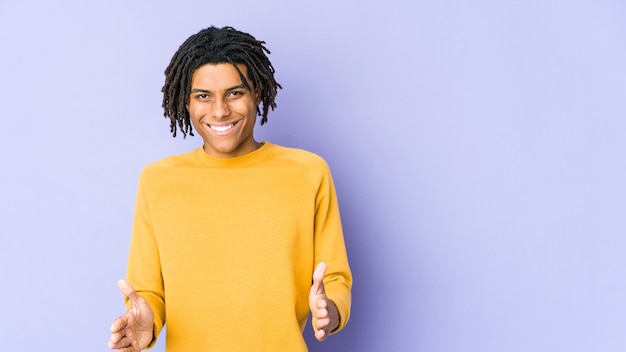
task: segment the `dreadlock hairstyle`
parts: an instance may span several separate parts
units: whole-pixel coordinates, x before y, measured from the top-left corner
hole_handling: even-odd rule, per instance
[[[198,68],[206,64],[213,64],[230,63],[237,69],[243,84],[247,89],[252,89],[237,64],[244,64],[247,69],[247,74],[255,89],[256,94],[263,106],[262,112],[258,105],[257,112],[258,116],[262,116],[261,125],[267,122],[267,117],[270,107],[273,111],[276,107],[275,99],[278,89],[282,88],[274,78],[275,71],[266,54],[270,54],[269,50],[264,46],[265,42],[256,40],[253,36],[230,27],[218,28],[212,26],[202,30],[188,38],[179,48],[172,58],[165,72],[165,83],[162,89],[164,116],[170,119],[170,131],[175,138],[178,127],[185,138],[188,132],[193,137],[193,130],[189,114],[186,108],[189,102],[189,98],[193,73]]]

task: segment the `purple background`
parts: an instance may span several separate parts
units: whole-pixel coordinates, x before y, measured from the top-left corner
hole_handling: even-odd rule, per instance
[[[56,1],[0,0],[0,116],[2,120],[0,191],[0,349],[4,351],[106,351],[109,324],[124,309],[115,282],[124,275],[138,173],[146,163],[200,146],[200,138],[172,139],[160,107],[164,68],[182,41],[207,25],[231,25],[267,42],[282,90],[267,126],[257,127],[257,138],[317,152],[329,162],[336,181],[355,281],[352,319],[345,330],[325,343],[310,342],[311,351],[622,351],[626,349],[626,2],[620,0],[442,1],[192,1]]]

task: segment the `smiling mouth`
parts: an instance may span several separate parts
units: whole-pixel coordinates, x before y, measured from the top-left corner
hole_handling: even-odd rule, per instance
[[[220,134],[226,133],[232,129],[235,125],[237,123],[230,123],[232,124],[224,125],[219,125],[221,126],[213,125],[208,125],[212,130]]]

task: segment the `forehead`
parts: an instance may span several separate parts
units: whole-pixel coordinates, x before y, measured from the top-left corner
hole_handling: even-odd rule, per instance
[[[227,88],[236,85],[242,84],[241,76],[233,64],[229,63],[225,63],[213,64],[209,63],[199,67],[193,72],[192,79],[192,89],[201,87],[206,88],[212,87],[217,88]],[[237,67],[246,78],[247,75],[247,67],[243,64],[237,64]]]

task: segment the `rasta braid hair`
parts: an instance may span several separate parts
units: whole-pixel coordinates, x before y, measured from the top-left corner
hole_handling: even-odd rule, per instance
[[[273,111],[276,107],[275,99],[278,89],[282,88],[274,78],[275,71],[266,54],[270,54],[269,50],[264,46],[265,42],[256,40],[251,34],[238,31],[231,27],[217,28],[213,26],[202,30],[188,38],[179,48],[172,58],[165,72],[165,83],[162,89],[164,116],[170,119],[170,131],[175,138],[179,128],[185,138],[187,134],[194,135],[190,117],[186,107],[188,105],[193,73],[198,68],[206,64],[213,64],[230,63],[237,69],[243,84],[247,89],[251,89],[246,78],[236,64],[244,64],[247,69],[247,74],[254,87],[256,94],[263,106],[263,112],[257,105],[257,115],[262,116],[261,125],[267,122],[267,117],[270,107]]]

